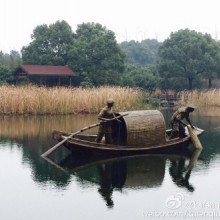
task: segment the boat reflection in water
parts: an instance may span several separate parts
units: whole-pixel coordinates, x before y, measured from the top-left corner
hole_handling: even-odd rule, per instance
[[[201,149],[198,149],[194,151],[191,157],[188,165],[186,165],[186,159],[182,158],[177,159],[179,160],[174,159],[170,159],[171,164],[169,170],[170,176],[171,176],[174,183],[178,185],[177,186],[181,187],[185,187],[188,191],[192,192],[195,190],[193,186],[189,183],[189,179],[191,174],[191,172],[201,152]]]
[[[201,150],[194,150],[190,156],[191,157],[176,155],[146,155],[131,157],[124,157],[115,159],[99,160],[94,158],[86,159],[82,157],[71,155],[59,164],[62,168],[75,175],[81,184],[85,184],[92,183],[99,186],[97,190],[104,200],[108,208],[110,208],[114,206],[112,195],[114,191],[123,191],[123,189],[136,190],[150,188],[156,188],[161,186],[164,180],[166,167],[167,165],[169,168],[169,173],[174,183],[179,187],[184,187],[191,192],[195,190],[195,188],[189,181],[192,169],[199,157]]]

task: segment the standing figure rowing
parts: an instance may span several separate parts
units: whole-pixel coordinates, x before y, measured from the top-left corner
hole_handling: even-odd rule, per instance
[[[112,144],[113,140],[112,139],[112,119],[115,118],[115,114],[113,111],[113,107],[114,103],[113,99],[108,99],[106,105],[101,111],[98,116],[98,119],[101,120],[101,125],[100,123],[98,134],[96,140],[96,142],[100,143],[103,137],[105,136],[105,143],[108,144]],[[117,119],[116,119],[119,123],[121,121]]]

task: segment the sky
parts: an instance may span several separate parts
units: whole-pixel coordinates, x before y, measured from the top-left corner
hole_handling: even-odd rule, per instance
[[[20,51],[23,46],[28,46],[31,41],[31,35],[36,27],[43,24],[51,25],[58,21],[65,20],[72,28],[75,33],[78,25],[83,23],[92,22],[99,23],[115,33],[118,42],[134,40],[139,41],[146,39],[156,39],[159,41],[163,41],[168,38],[171,32],[175,32],[181,29],[187,28],[198,32],[209,33],[215,39],[220,40],[220,0],[129,0],[0,0],[0,50],[7,54],[12,50]]]

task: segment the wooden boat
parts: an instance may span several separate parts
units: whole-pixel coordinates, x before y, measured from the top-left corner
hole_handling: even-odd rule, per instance
[[[157,110],[144,110],[140,111],[134,111],[124,112],[118,113],[122,115],[128,114],[125,116],[118,119],[122,122],[120,123],[112,120],[112,129],[113,131],[112,136],[113,140],[113,144],[95,143],[96,135],[79,134],[73,137],[68,139],[64,144],[64,146],[73,152],[82,153],[102,154],[105,153],[109,155],[131,155],[147,153],[151,151],[159,150],[178,146],[185,146],[190,143],[190,137],[186,130],[187,136],[184,138],[176,138],[170,139],[168,138],[171,131],[171,129],[167,130],[165,129],[165,125],[164,118],[161,112]],[[64,132],[60,131],[53,131],[53,138],[58,141],[61,141],[70,135],[71,133]],[[195,133],[199,136],[205,131],[195,127]]]

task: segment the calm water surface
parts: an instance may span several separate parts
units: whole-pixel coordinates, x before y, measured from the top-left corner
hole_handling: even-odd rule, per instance
[[[0,116],[0,214],[2,220],[38,220],[105,219],[206,219],[220,219],[220,113],[219,109],[201,111],[193,114],[192,121],[199,127],[204,129],[205,133],[200,139],[203,146],[203,151],[194,151],[192,146],[188,146],[185,152],[170,152],[107,160],[109,161],[98,161],[93,158],[88,158],[70,155],[68,151],[62,148],[58,149],[51,157],[55,165],[51,164],[39,156],[55,143],[50,136],[53,130],[75,131],[90,124],[97,123],[96,116],[91,115],[75,116]],[[167,126],[173,110],[163,110]],[[96,133],[95,129],[90,133]]]

